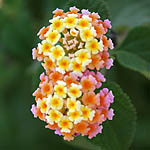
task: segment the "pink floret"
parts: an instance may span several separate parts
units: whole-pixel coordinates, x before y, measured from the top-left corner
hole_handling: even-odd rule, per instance
[[[36,107],[33,103],[31,110],[31,111],[34,116],[34,118],[37,118],[36,109]]]

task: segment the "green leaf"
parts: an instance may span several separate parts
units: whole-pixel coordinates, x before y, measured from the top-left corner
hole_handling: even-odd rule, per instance
[[[113,93],[115,97],[114,103],[110,106],[114,109],[115,114],[114,119],[111,121],[106,121],[103,125],[103,130],[102,134],[97,135],[96,138],[91,139],[93,140],[87,140],[86,138],[82,137],[76,138],[74,142],[70,142],[70,143],[79,147],[83,147],[89,150],[127,150],[129,147],[131,143],[134,136],[136,123],[136,112],[134,107],[132,104],[130,99],[129,98],[116,83],[107,83],[103,85],[105,86],[103,87],[108,87]],[[93,148],[91,147],[93,144]]]
[[[149,45],[150,41],[150,27],[146,26],[140,26],[142,27],[137,27],[131,30],[128,34],[125,40],[124,41],[116,51],[113,52],[117,54],[117,56],[118,62],[125,67],[126,67],[135,71],[137,71],[144,75],[145,77],[150,78],[150,49]]]
[[[138,0],[105,0],[108,2],[110,9],[113,21],[112,19],[112,23],[115,28],[116,27],[120,25],[134,26],[141,25],[144,23],[150,22],[150,1],[148,0],[142,0],[144,1]]]
[[[105,19],[110,18],[110,16],[107,5],[106,5],[105,1],[101,0],[93,0],[95,1],[91,0],[68,0],[68,1],[64,6],[64,8],[66,11],[69,10],[69,7],[74,6],[75,6],[81,10],[82,9],[87,9],[92,12],[97,12],[101,17],[101,19]]]

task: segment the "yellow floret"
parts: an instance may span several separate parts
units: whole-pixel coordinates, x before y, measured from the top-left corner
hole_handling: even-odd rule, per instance
[[[56,69],[57,71],[63,74],[67,71],[69,71],[69,67],[70,61],[69,57],[65,56],[59,60],[58,61],[57,63],[58,67]]]
[[[79,111],[81,106],[81,102],[77,100],[77,101],[74,99],[68,98],[67,101],[67,108],[68,108],[70,112],[77,110]]]
[[[88,106],[83,106],[82,104],[81,109],[83,120],[88,120],[89,119],[91,121],[93,119],[95,112],[94,110],[91,110],[91,108],[86,107]]]
[[[58,123],[61,119],[63,117],[62,113],[56,110],[50,110],[48,114],[48,116],[46,116],[47,122],[52,125],[55,123]]]
[[[45,56],[49,56],[52,46],[50,43],[45,40],[43,40],[41,45],[39,42],[38,46],[39,50],[39,54],[43,53]]]
[[[58,96],[65,98],[66,96],[67,91],[66,84],[65,82],[61,81],[57,81],[57,83],[54,88],[55,91]]]
[[[85,49],[80,49],[79,51],[75,52],[76,60],[78,63],[83,63],[81,64],[85,66],[88,65],[91,61],[91,55],[89,51]]]
[[[98,52],[103,50],[103,46],[102,42],[98,42],[98,40],[97,39],[93,39],[93,40],[87,42],[85,46],[89,51],[91,51],[92,54],[97,54]]]
[[[61,36],[59,32],[56,30],[51,31],[53,30],[49,30],[46,34],[45,36],[47,41],[51,44],[54,45],[58,42]]]
[[[70,133],[70,129],[72,129],[73,125],[72,123],[67,116],[63,116],[59,122],[58,121],[58,125],[61,129],[61,132]]]
[[[55,94],[52,98],[50,95],[47,99],[47,104],[49,108],[50,106],[50,108],[59,110],[62,109],[63,105],[63,99],[60,97],[56,95]]]
[[[70,88],[68,90],[68,94],[71,98],[76,99],[74,98],[79,98],[82,94],[81,90],[82,86],[80,85],[79,85],[72,83]]]
[[[51,48],[51,51],[50,56],[53,60],[57,60],[62,58],[65,54],[64,49],[59,45],[56,46]]]
[[[67,28],[72,28],[76,27],[76,26],[78,22],[77,15],[75,14],[68,14],[68,16],[64,18],[64,26]]]
[[[49,22],[53,23],[50,25],[50,28],[53,30],[57,30],[58,32],[62,32],[64,29],[65,28],[63,24],[63,19],[59,19],[61,18],[58,16],[54,18],[49,21]]]
[[[81,118],[82,112],[80,111],[76,111],[76,110],[72,112],[69,111],[67,114],[69,117],[69,119],[73,122],[75,123],[73,124],[76,124],[80,122],[82,122],[80,121],[84,118],[82,116]]]
[[[83,41],[89,41],[93,39],[96,35],[96,32],[94,28],[93,27],[89,28],[85,27],[87,28],[84,28],[82,31],[81,29],[80,36]]]
[[[77,28],[81,30],[87,27],[90,27],[91,25],[90,20],[91,22],[91,17],[90,19],[87,15],[83,15],[81,19],[79,19],[78,23]]]
[[[70,65],[69,64],[69,69],[73,71],[73,73],[77,74],[79,76],[83,75],[82,74],[82,72],[84,72],[86,68],[83,64],[82,66],[82,63],[78,63],[75,59],[72,59]]]
[[[37,103],[37,107],[40,108],[40,109],[42,113],[46,113],[48,108],[47,104],[46,103],[46,99],[41,100],[39,99]]]

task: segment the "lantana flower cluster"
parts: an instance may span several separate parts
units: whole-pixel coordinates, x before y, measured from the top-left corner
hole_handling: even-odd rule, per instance
[[[94,12],[92,13],[85,9],[80,10],[75,7],[70,7],[70,12],[65,12],[61,9],[57,9],[53,11],[54,17],[49,21],[50,23],[47,27],[43,27],[39,32],[38,35],[41,41],[36,48],[32,50],[33,59],[40,61],[46,72],[40,75],[40,82],[39,86],[33,94],[35,97],[36,104],[33,104],[31,110],[35,118],[38,117],[47,123],[46,128],[48,128],[55,131],[55,133],[64,137],[64,139],[69,141],[74,139],[74,137],[79,135],[86,136],[90,139],[94,137],[99,133],[101,133],[103,128],[102,123],[107,120],[112,120],[115,111],[109,105],[114,102],[114,97],[111,91],[106,88],[101,89],[99,92],[96,92],[106,80],[103,74],[100,72],[102,68],[109,69],[113,64],[113,60],[110,56],[108,50],[114,47],[111,39],[107,38],[106,34],[111,27],[111,22],[107,19],[103,21],[100,18],[99,14]]]

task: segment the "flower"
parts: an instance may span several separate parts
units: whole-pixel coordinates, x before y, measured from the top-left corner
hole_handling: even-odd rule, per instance
[[[44,40],[45,39],[45,35],[48,31],[49,30],[49,26],[47,27],[45,27],[41,28],[37,35],[38,35],[41,40]]]
[[[88,50],[84,49],[80,49],[79,51],[75,52],[76,60],[77,62],[83,64],[84,66],[88,65],[91,61],[90,57],[91,59],[91,56]]]
[[[89,41],[93,39],[96,35],[96,32],[94,28],[93,27],[89,28],[88,27],[84,28],[82,31],[81,29],[80,35],[82,40],[85,41]]]
[[[56,71],[53,71],[49,76],[50,79],[53,84],[55,84],[58,80],[62,80],[63,77],[62,74]]]
[[[55,67],[55,63],[54,62],[51,58],[45,57],[44,59],[44,63],[42,63],[42,65],[45,69],[46,70],[51,70]]]
[[[63,24],[63,19],[60,19],[60,16],[58,16],[48,21],[53,24],[50,25],[50,28],[53,30],[57,30],[58,32],[62,32],[64,29],[65,28]]]
[[[62,58],[65,54],[64,49],[59,45],[56,46],[51,48],[51,51],[50,58],[54,59],[52,60],[57,60]]]
[[[66,83],[62,81],[58,81],[55,83],[57,83],[54,88],[55,91],[58,96],[65,98],[66,96],[67,91],[66,84]]]
[[[41,86],[41,91],[43,95],[47,95],[53,93],[53,87],[51,82],[45,81]]]
[[[47,106],[52,109],[58,110],[62,109],[63,105],[63,99],[57,95],[51,96],[50,94],[49,97],[47,99]]]
[[[91,51],[92,54],[96,54],[100,51],[103,51],[103,45],[102,41],[98,42],[98,40],[94,39],[92,40],[87,42],[85,46],[89,51]]]
[[[64,115],[60,114],[62,113],[56,110],[50,110],[47,116],[46,117],[48,123],[52,125],[55,123],[58,123],[61,119],[63,116]]]
[[[79,85],[72,83],[70,88],[68,90],[68,95],[72,98],[79,98],[82,94],[81,90],[82,86],[80,85]]]
[[[37,107],[40,108],[40,109],[42,113],[46,113],[47,109],[48,108],[46,103],[46,99],[41,99],[43,100],[39,99],[38,99],[37,103]]]
[[[46,39],[50,44],[55,45],[59,40],[61,36],[60,33],[59,34],[57,30],[52,30],[54,31],[50,30],[45,34]]]
[[[82,90],[83,92],[94,91],[96,87],[97,82],[95,78],[91,75],[87,76],[84,76],[81,80]]]
[[[70,120],[73,122],[75,123],[73,124],[76,124],[80,122],[81,122],[82,118],[83,119],[81,115],[82,115],[82,112],[80,111],[74,110],[76,111],[70,111],[66,114],[68,115]]]
[[[61,129],[61,133],[62,132],[68,133],[72,131],[69,129],[72,129],[73,125],[72,123],[67,116],[63,116],[59,122],[58,121],[58,125]]]
[[[99,103],[99,102],[98,98],[99,100],[98,96],[99,95],[97,95],[93,92],[92,91],[90,92],[84,93],[82,99],[83,104],[84,104],[90,107],[93,107]]]
[[[72,28],[76,27],[76,26],[78,22],[77,15],[75,14],[68,14],[68,15],[64,20],[64,26],[67,28]]]
[[[52,45],[45,40],[41,42],[43,43],[41,45],[39,42],[38,46],[39,50],[39,54],[43,53],[45,56],[49,56],[52,46]]]
[[[88,131],[88,136],[89,134],[88,138],[91,139],[91,138],[96,137],[96,136],[98,133],[102,133],[103,126],[100,125],[100,126],[97,124],[92,124],[87,127],[91,129]]]
[[[63,74],[66,73],[64,72],[69,70],[69,67],[70,61],[69,57],[64,56],[64,57],[59,60],[58,61],[57,65],[58,63],[58,67],[56,69],[57,71]]]
[[[67,101],[67,107],[69,110],[71,112],[76,110],[79,111],[81,106],[81,103],[78,99],[77,101],[74,99],[68,98]]]
[[[34,60],[37,59],[43,67],[45,71],[40,76],[40,82],[38,87],[33,94],[35,97],[35,104],[32,105],[31,111],[36,119],[37,117],[48,124],[44,128],[52,129],[56,135],[63,136],[63,140],[72,141],[77,135],[86,136],[90,139],[96,136],[97,134],[102,133],[103,123],[107,120],[112,120],[114,115],[114,109],[110,107],[114,100],[113,92],[106,88],[100,89],[103,83],[107,80],[102,73],[104,69],[109,69],[113,64],[113,60],[108,51],[114,48],[112,40],[107,37],[108,30],[111,29],[111,21],[107,19],[103,21],[98,13],[94,12],[89,12],[88,9],[84,9],[80,10],[74,6],[69,9],[71,11],[65,12],[61,9],[57,9],[53,11],[53,18],[49,20],[49,25],[40,29],[38,35],[41,41],[36,48],[32,49],[32,56]]]
[[[83,120],[88,120],[92,121],[95,113],[95,111],[90,108],[86,106],[81,106],[81,109]]]
[[[83,72],[86,70],[85,66],[82,65],[82,63],[78,63],[75,59],[72,59],[70,65],[69,64],[69,69],[73,71],[73,73],[78,74],[76,75],[80,76],[82,75],[82,71]]]
[[[83,15],[81,19],[79,19],[78,23],[77,28],[81,30],[85,28],[91,27],[91,23],[89,22],[91,22],[91,18],[86,15]]]

